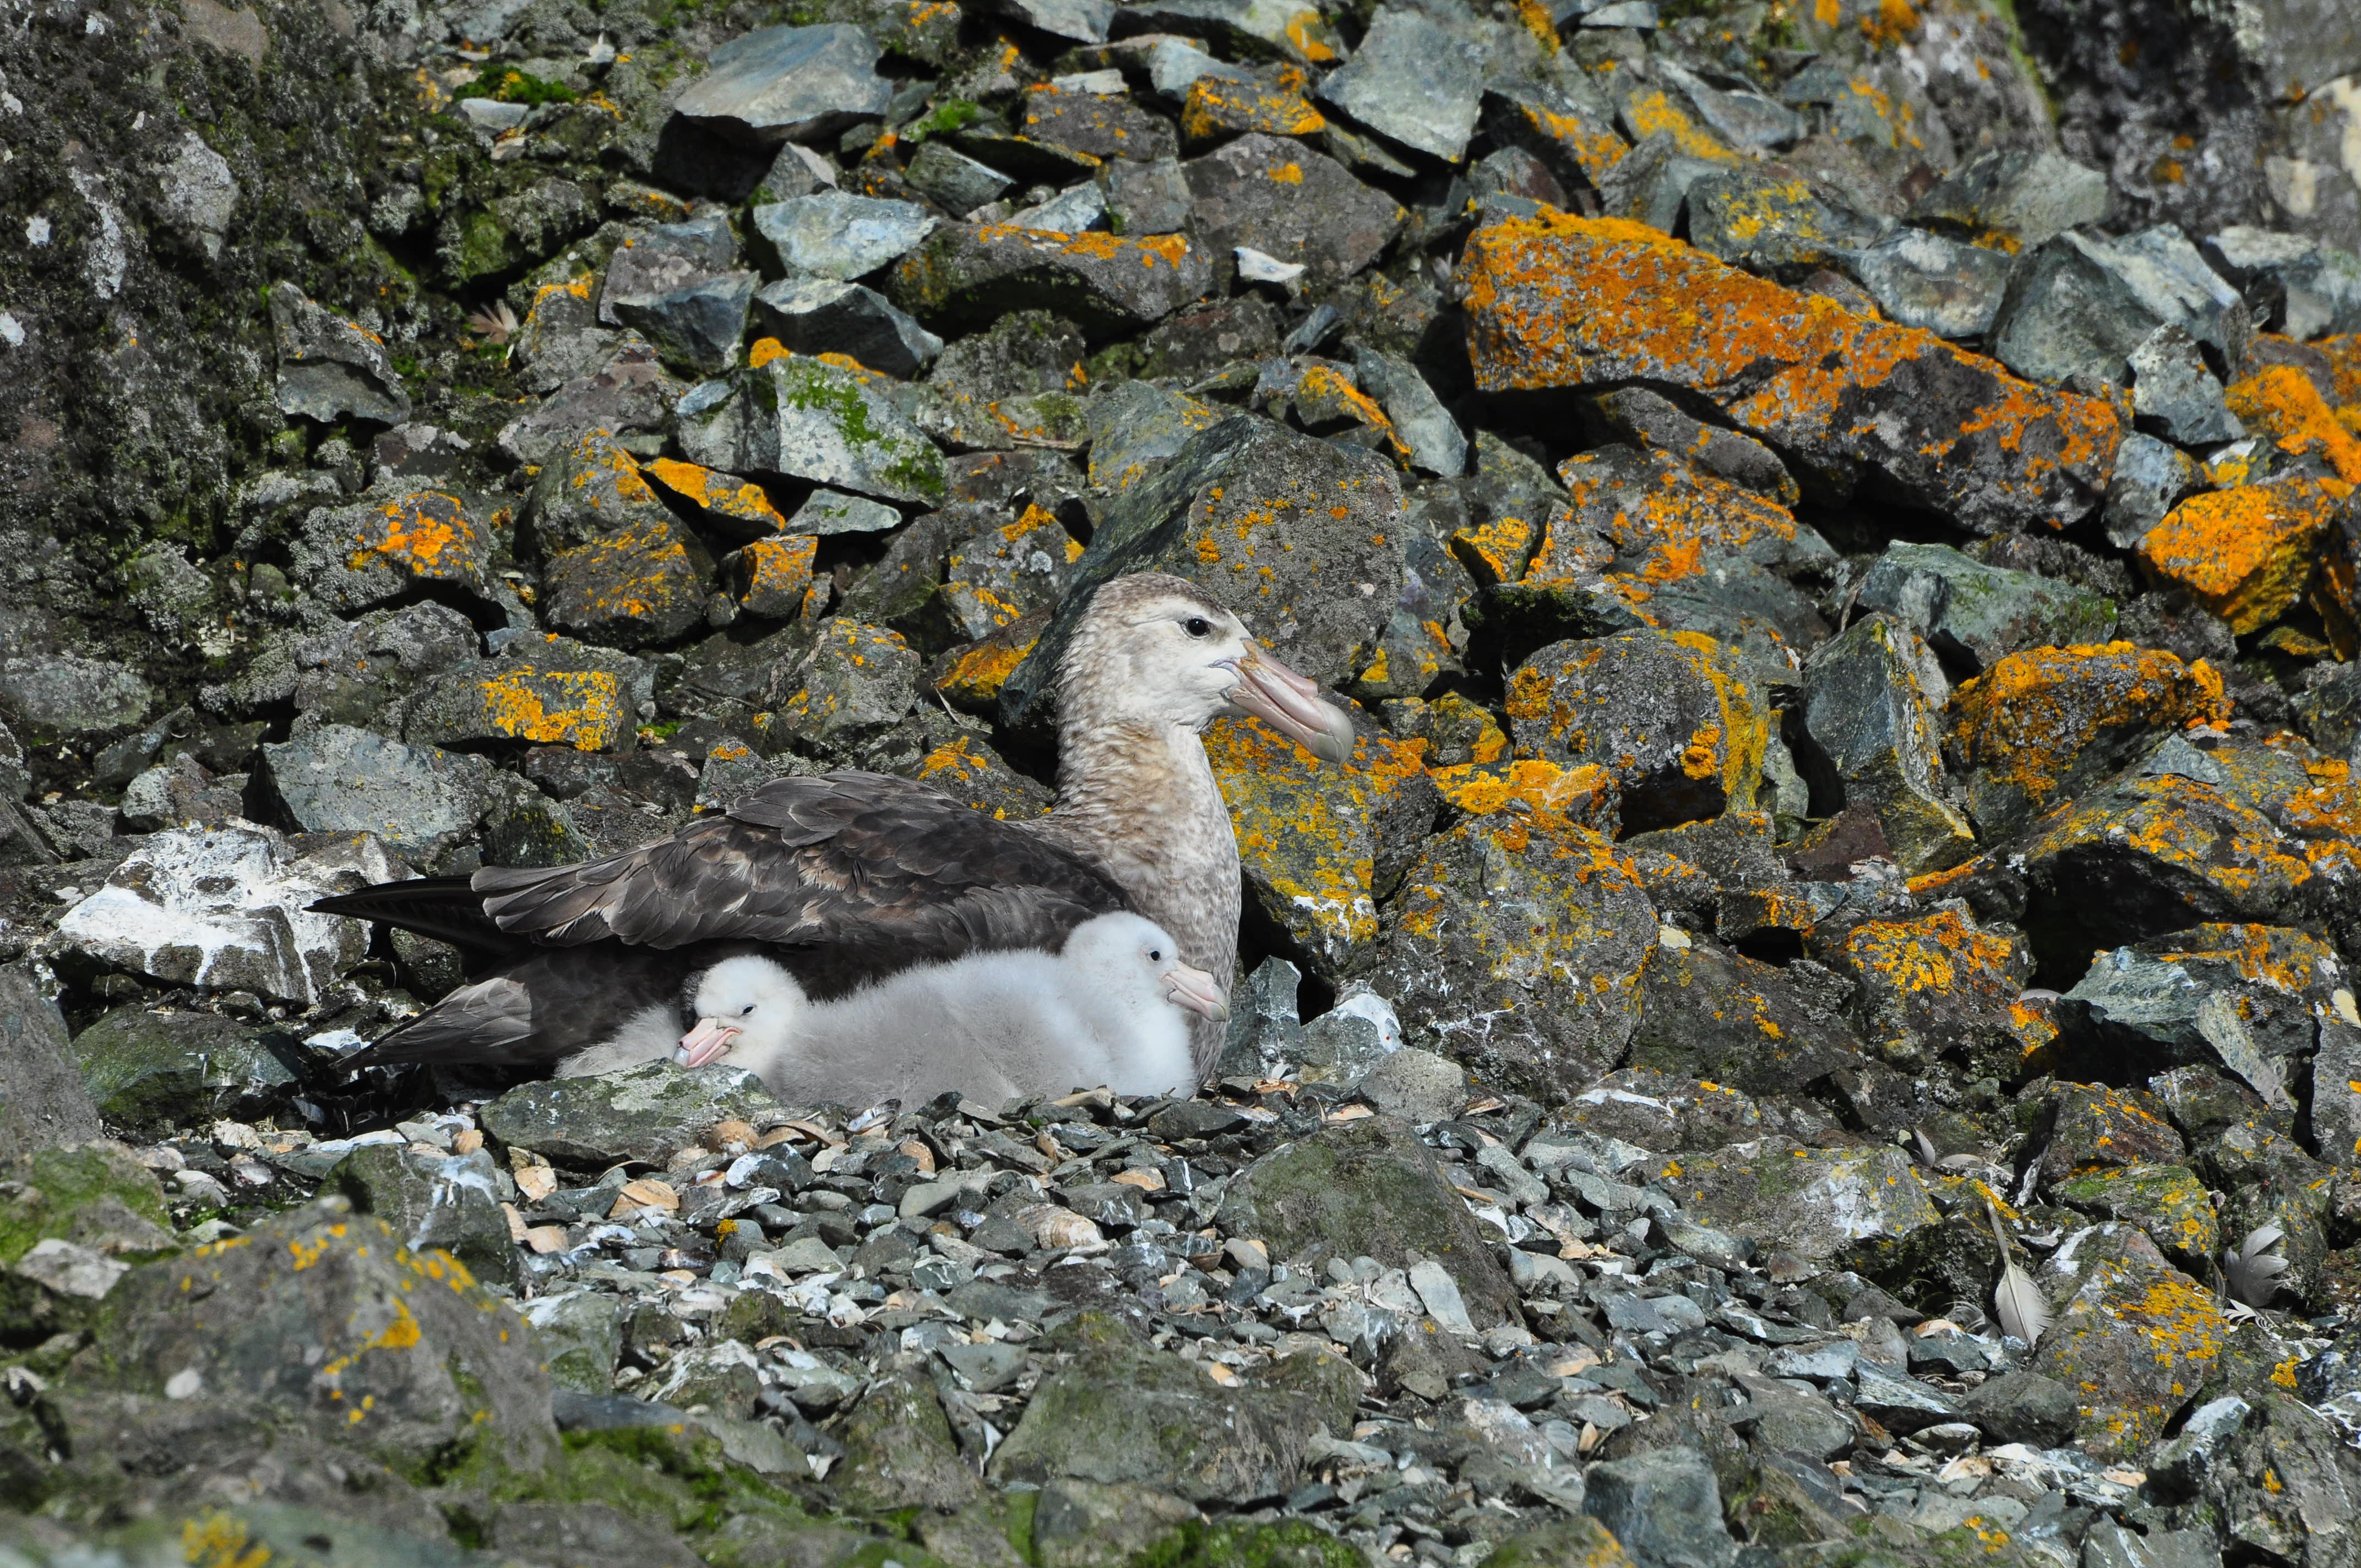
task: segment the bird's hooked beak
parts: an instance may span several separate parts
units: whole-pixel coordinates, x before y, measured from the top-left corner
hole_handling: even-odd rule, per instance
[[[1224,990],[1208,971],[1183,965],[1177,965],[1164,976],[1170,1000],[1189,1010],[1211,1020],[1225,1021],[1229,1014]]]
[[[674,1053],[675,1061],[686,1068],[701,1067],[718,1059],[728,1052],[741,1031],[737,1026],[724,1024],[716,1017],[699,1018],[694,1028],[681,1038]]]
[[[1263,720],[1325,762],[1341,764],[1350,757],[1355,739],[1349,719],[1341,709],[1323,698],[1315,683],[1293,672],[1257,641],[1248,639],[1244,655],[1229,664],[1240,681],[1225,694],[1228,700],[1248,714]]]

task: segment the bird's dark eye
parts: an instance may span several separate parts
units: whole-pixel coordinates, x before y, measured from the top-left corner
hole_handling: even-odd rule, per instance
[[[1211,630],[1209,622],[1204,618],[1192,616],[1184,622],[1184,629],[1192,638],[1202,638],[1208,635]]]
[[[1152,948],[1148,949],[1147,956],[1150,961],[1160,961],[1162,956],[1160,950]]]
[[[741,1009],[741,1016],[751,1014],[755,1009],[755,1004],[750,1003]]]

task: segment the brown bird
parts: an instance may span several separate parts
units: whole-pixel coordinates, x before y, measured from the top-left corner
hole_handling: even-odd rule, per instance
[[[989,950],[1061,950],[1067,933],[1095,916],[1128,910],[1166,928],[1185,961],[1226,981],[1235,966],[1241,899],[1238,857],[1230,818],[1199,737],[1222,714],[1252,714],[1329,762],[1343,762],[1354,743],[1349,718],[1252,638],[1241,620],[1182,578],[1143,573],[1113,580],[1097,590],[1059,660],[1059,798],[1047,817],[1015,823],[983,816],[924,784],[857,771],[777,780],[664,839],[588,863],[385,883],[320,902],[315,909],[400,926],[492,957],[494,970],[348,1059],[353,1067],[428,1061],[546,1069],[606,1039],[654,1003],[686,1007],[705,972],[730,957],[759,951],[781,962],[816,1001],[842,995],[904,970]],[[1201,1079],[1221,1050],[1221,1024],[1193,1017],[1191,1050]]]

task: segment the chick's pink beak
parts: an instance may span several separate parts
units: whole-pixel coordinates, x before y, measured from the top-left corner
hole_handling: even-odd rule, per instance
[[[1350,720],[1342,709],[1323,699],[1316,684],[1292,671],[1259,642],[1249,640],[1245,655],[1234,665],[1240,682],[1226,694],[1232,703],[1305,747],[1326,762],[1342,763],[1350,757],[1355,740]]]
[[[675,1052],[675,1061],[687,1068],[700,1067],[718,1059],[728,1052],[740,1031],[736,1026],[725,1025],[713,1016],[698,1019],[697,1025],[680,1039]]]
[[[1224,990],[1208,971],[1183,965],[1178,965],[1164,975],[1170,999],[1184,1008],[1215,1021],[1225,1020],[1229,1015]]]

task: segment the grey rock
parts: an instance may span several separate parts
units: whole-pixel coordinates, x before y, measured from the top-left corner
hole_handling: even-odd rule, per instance
[[[151,689],[137,671],[118,663],[97,661],[62,653],[35,653],[0,658],[0,712],[27,730],[66,736],[134,724],[146,717],[153,701]]]
[[[323,1410],[313,1437],[404,1470],[473,1438],[496,1442],[504,1463],[525,1474],[549,1463],[557,1448],[550,1387],[530,1332],[500,1301],[464,1277],[434,1278],[384,1224],[337,1203],[316,1203],[256,1225],[251,1245],[215,1249],[137,1269],[117,1285],[109,1303],[111,1355],[87,1386],[145,1399],[192,1386],[215,1398],[264,1395],[287,1412]],[[355,1322],[400,1321],[416,1359],[364,1355],[324,1365],[316,1347],[346,1343]],[[368,1409],[364,1422],[345,1420],[346,1407]]]
[[[1927,1386],[1909,1377],[1889,1374],[1865,1361],[1854,1368],[1855,1407],[1890,1430],[1906,1433],[1957,1419],[1959,1412]]]
[[[823,488],[816,488],[787,521],[789,533],[825,536],[844,533],[871,533],[887,532],[901,525],[903,514],[884,503]]]
[[[1119,491],[1161,468],[1196,435],[1222,418],[1217,406],[1166,389],[1148,380],[1114,380],[1094,389],[1083,410],[1090,443],[1090,482]]]
[[[245,815],[244,786],[248,776],[240,773],[217,781],[193,756],[183,752],[169,763],[145,770],[126,785],[116,808],[126,831],[151,832],[166,827],[195,825],[214,826]]]
[[[2232,366],[2239,363],[2252,332],[2246,305],[2178,229],[2167,225],[2109,240],[2071,233],[2059,235],[2020,259],[1993,322],[1991,351],[2012,369],[2034,380],[2056,383],[2078,375],[2101,382],[2124,383],[2126,359],[2159,326],[2179,325]]]
[[[571,1501],[565,1504],[510,1503],[500,1506],[492,1516],[485,1545],[511,1559],[556,1561],[587,1568],[626,1568],[630,1565],[695,1562],[693,1552],[672,1529],[601,1501]]]
[[[1400,228],[1405,215],[1397,203],[1355,180],[1342,164],[1291,139],[1255,133],[1241,137],[1183,165],[1201,236],[1217,254],[1246,247],[1286,263],[1302,265],[1313,283],[1339,281],[1373,263]],[[1301,178],[1278,178],[1291,168]]]
[[[1399,357],[1365,345],[1356,350],[1355,362],[1362,389],[1378,401],[1410,454],[1412,466],[1425,473],[1453,477],[1466,472],[1468,447],[1466,436],[1413,365]]]
[[[924,320],[976,328],[1022,312],[1052,310],[1100,337],[1126,334],[1146,327],[1203,295],[1213,280],[1213,259],[1204,245],[1186,235],[1111,237],[1103,234],[1061,234],[996,225],[961,225],[943,228],[895,267],[889,290],[898,302]]]
[[[729,380],[705,383],[682,401],[679,412],[681,447],[691,461],[726,472],[774,474],[892,500],[939,503],[946,492],[941,455],[873,379],[815,357],[792,354],[736,373]]]
[[[262,1042],[260,1031],[229,1018],[203,1013],[156,1013],[136,1004],[115,1009],[75,1036],[71,1048],[82,1080],[100,1114],[117,1126],[147,1135],[162,1135],[174,1126],[203,1125],[221,1118],[251,1119],[281,1106],[294,1088],[295,1078]]]
[[[367,930],[362,923],[309,911],[316,899],[397,877],[397,865],[372,834],[289,839],[268,828],[231,825],[159,832],[145,840],[97,892],[75,905],[58,922],[57,939],[98,963],[173,983],[249,991],[309,1005],[366,950]]]
[[[419,861],[432,861],[470,834],[481,820],[490,801],[492,765],[482,757],[406,744],[369,730],[330,723],[262,750],[265,773],[277,804],[302,832],[374,833],[388,845]]]
[[[2105,641],[2117,616],[2114,602],[2062,581],[1982,564],[1948,546],[1899,543],[1890,545],[1863,580],[1858,602],[1861,609],[1886,611],[1946,653],[1980,669],[2010,653],[2030,648]]]
[[[2056,1380],[2037,1373],[2018,1370],[1996,1376],[1953,1401],[1956,1409],[1998,1442],[2021,1442],[2038,1448],[2057,1447],[2070,1441],[2079,1425],[2080,1413],[2073,1391]]]
[[[1226,1234],[1264,1241],[1274,1261],[1302,1261],[1317,1268],[1328,1258],[1369,1257],[1389,1267],[1406,1267],[1424,1258],[1449,1271],[1475,1328],[1488,1329],[1513,1312],[1514,1288],[1459,1199],[1408,1123],[1382,1114],[1328,1125],[1272,1150],[1233,1177],[1214,1222]]]
[[[1797,281],[1879,241],[1893,226],[1890,219],[1857,211],[1830,192],[1791,176],[1741,167],[1704,175],[1688,183],[1686,199],[1693,244],[1722,259],[1766,276]]]
[[[588,645],[563,637],[511,640],[492,658],[474,659],[437,673],[401,706],[401,736],[411,744],[446,747],[517,742],[569,746],[584,751],[630,749],[642,706],[653,702],[654,673],[647,663],[628,653]]]
[[[1655,1449],[1591,1466],[1586,1474],[1585,1511],[1603,1524],[1641,1568],[1728,1568],[1737,1558],[1737,1545],[1724,1526],[1719,1491],[1711,1464],[1695,1448],[1675,1446]]]
[[[991,9],[1051,35],[1086,44],[1104,43],[1119,7],[1111,0],[994,0]]]
[[[1607,213],[1669,231],[1678,225],[1689,190],[1697,181],[1724,172],[1727,162],[1686,152],[1672,135],[1662,133],[1647,137],[1604,173],[1597,184]]]
[[[1954,865],[1975,852],[1971,825],[1949,801],[1935,718],[1948,689],[1928,690],[1923,671],[1941,680],[1925,646],[1908,627],[1881,615],[1870,615],[1814,652],[1806,664],[1802,719],[1806,747],[1796,765],[1829,784],[1844,806],[1863,806],[1873,812],[1895,861],[1910,875]]]
[[[1302,1059],[1305,1034],[1298,1014],[1301,970],[1284,959],[1267,958],[1249,974],[1230,1000],[1231,1014],[1224,1046],[1213,1076],[1279,1079]]]
[[[598,1169],[630,1158],[661,1166],[677,1150],[698,1143],[716,1123],[726,1118],[742,1119],[776,1104],[754,1075],[722,1064],[686,1070],[663,1060],[601,1076],[564,1079],[520,1086],[483,1107],[481,1121],[486,1133],[502,1143],[530,1149],[558,1164]]]
[[[356,1149],[328,1173],[324,1185],[344,1193],[357,1211],[383,1220],[413,1253],[439,1247],[465,1264],[478,1278],[509,1283],[518,1276],[518,1258],[500,1204],[490,1156],[481,1151],[467,1156],[430,1156],[399,1145],[375,1145]]]
[[[840,352],[884,375],[906,378],[917,375],[942,352],[944,342],[874,291],[862,285],[820,278],[790,278],[766,286],[754,294],[752,303],[757,331],[800,355]]]
[[[816,27],[768,27],[732,39],[712,51],[709,70],[675,100],[675,115],[729,138],[760,148],[774,148],[786,140],[805,141],[840,130],[855,120],[883,115],[892,97],[892,85],[874,72],[877,47],[870,36],[854,26],[831,24]]]
[[[1198,1518],[1196,1509],[1183,1499],[1151,1487],[1131,1485],[1107,1485],[1069,1478],[1043,1484],[1033,1518],[1033,1542],[1043,1568],[1101,1568],[1108,1562],[1127,1560]]]
[[[917,203],[828,192],[753,208],[752,218],[757,232],[774,250],[788,273],[850,280],[878,269],[914,250],[941,222]]]
[[[1328,1081],[1348,1086],[1359,1085],[1401,1045],[1400,1026],[1390,1004],[1364,986],[1349,985],[1336,1005],[1304,1026],[1301,1052],[1302,1076],[1306,1081]],[[1397,1081],[1387,1091],[1398,1097],[1404,1087]],[[1404,1113],[1380,1103],[1380,1107],[1399,1115]],[[1464,1082],[1464,1075],[1454,1069],[1455,1077]]]
[[[1005,194],[1016,183],[1011,177],[938,139],[931,139],[921,146],[906,169],[905,177],[910,185],[951,213],[963,215]]]
[[[1096,182],[1074,185],[1044,202],[1014,213],[1008,221],[1018,226],[1068,235],[1107,230],[1114,226],[1104,192]],[[1126,159],[1117,159],[1102,166],[1101,176],[1105,179],[1111,171],[1141,167]],[[1159,232],[1127,221],[1121,225],[1129,233]],[[1178,165],[1171,160],[1161,160],[1177,172]]]
[[[1107,218],[1126,235],[1176,233],[1187,226],[1192,215],[1194,199],[1182,165],[1176,158],[1153,160],[1117,159],[1104,164],[1095,178]]]
[[[2082,978],[2060,998],[2056,1009],[2061,1026],[2115,1053],[2127,1052],[2158,1069],[2197,1060],[2221,1066],[2246,1083],[2271,1107],[2285,1110],[2293,1107],[2279,1069],[2259,1048],[2251,1017],[2259,1013],[2246,998],[2205,984],[2184,965],[2124,947],[2097,956]]]
[[[1989,151],[1960,167],[1926,192],[1911,208],[1912,221],[1949,227],[1971,238],[1996,232],[2015,238],[2028,251],[2066,230],[2105,222],[2113,210],[2106,175],[2050,151],[2015,149]]]
[[[1450,1059],[1422,1049],[1401,1048],[1383,1057],[1358,1084],[1359,1092],[1383,1113],[1418,1125],[1455,1117],[1468,1100],[1465,1069]]]
[[[24,965],[0,966],[0,1160],[101,1136],[99,1115],[70,1047],[66,1022],[54,1003],[44,996]]]
[[[1367,453],[1345,451],[1264,419],[1242,414],[1191,437],[1164,470],[1123,491],[1102,517],[1050,629],[1002,690],[1003,715],[1014,721],[1028,721],[1091,589],[1118,574],[1147,570],[1169,571],[1190,579],[1247,619],[1290,666],[1323,685],[1344,681],[1388,617],[1400,588],[1404,569],[1395,521],[1400,496],[1389,465]],[[1273,601],[1296,606],[1293,620],[1273,623],[1263,610]],[[1244,586],[1239,562],[1271,574],[1252,587]],[[1239,520],[1251,510],[1256,520],[1241,535]]]
[[[1990,331],[2006,288],[2011,266],[2006,257],[1988,248],[1960,242],[1920,228],[1898,228],[1846,258],[1847,269],[1862,283],[1887,318],[1902,325],[1924,329],[1949,338],[1979,337]]]
[[[1830,1258],[1852,1244],[1873,1238],[1904,1238],[1941,1222],[1908,1157],[1894,1147],[1811,1148],[1776,1138],[1763,1138],[1708,1152],[1693,1151],[1674,1156],[1683,1173],[1669,1183],[1673,1195],[1690,1220],[1753,1240],[1764,1250],[1784,1250],[1801,1259]],[[1773,1168],[1781,1173],[1774,1181],[1763,1179]]]
[[[1653,389],[1634,385],[1594,396],[1590,406],[1607,431],[1642,449],[1664,453],[1704,471],[1792,507],[1800,497],[1800,488],[1779,456],[1761,442],[1737,430],[1708,423]],[[1834,554],[1807,528],[1798,528],[1793,549],[1771,557],[1764,564],[1817,573],[1825,569]],[[1765,535],[1749,543],[1758,554],[1773,541]]]
[[[2202,247],[2208,259],[2245,294],[2250,304],[2260,307],[2270,328],[2300,341],[2361,331],[2361,258],[2308,236],[2234,225],[2208,237]]]
[[[2225,406],[2224,387],[2207,364],[2195,339],[2179,324],[2159,325],[2127,356],[2136,417],[2142,427],[2181,446],[2210,445],[2243,438],[2247,433],[2243,424]]]
[[[1403,145],[1451,163],[1459,160],[1475,129],[1484,86],[1487,60],[1482,47],[1453,32],[1423,10],[1403,5],[1380,5],[1350,60],[1322,82],[1317,95],[1366,126]]]
[[[718,374],[736,363],[752,299],[761,280],[752,271],[739,271],[653,296],[631,296],[614,302],[614,311],[623,324],[642,334],[663,357],[706,374]]]
[[[1268,1364],[1227,1387],[1176,1358],[1118,1343],[1093,1347],[1042,1382],[1015,1430],[994,1455],[988,1470],[994,1481],[1049,1483],[1061,1479],[1148,1487],[1196,1501],[1240,1504],[1291,1490],[1316,1439],[1350,1430],[1360,1376],[1340,1356],[1312,1351]]]
[[[659,432],[668,427],[674,407],[686,389],[662,368],[655,348],[636,333],[625,332],[604,350],[603,356],[562,383],[542,401],[505,425],[497,438],[500,450],[517,463],[538,466],[583,434],[595,431],[619,436],[633,432]]]
[[[2125,433],[2101,519],[2110,543],[2120,549],[2131,550],[2182,498],[2201,488],[2204,472],[2196,460],[2167,442],[2136,431]]]
[[[1148,41],[1145,57],[1145,71],[1153,92],[1177,104],[1185,99],[1191,84],[1203,78],[1237,82],[1255,82],[1254,73],[1247,68],[1224,60],[1209,53],[1189,38],[1165,35]]]
[[[624,301],[646,302],[728,276],[741,269],[739,247],[725,211],[709,209],[683,223],[653,226],[626,234],[608,263],[595,313],[597,322],[609,326],[631,324],[618,312]],[[572,299],[570,291],[560,290],[546,302],[535,302],[536,316],[550,303],[556,303],[549,324]]]
[[[171,159],[160,171],[158,196],[162,214],[182,237],[202,250],[209,261],[218,259],[241,192],[229,163],[193,131],[184,131]]]
[[[356,323],[329,314],[292,283],[281,281],[271,288],[269,309],[278,364],[275,398],[282,412],[332,424],[348,417],[397,425],[408,418],[411,406],[382,341]]]
[[[774,675],[768,700],[777,716],[777,731],[820,755],[840,757],[901,726],[913,700],[923,660],[897,633],[838,616],[830,618],[806,657]]]

